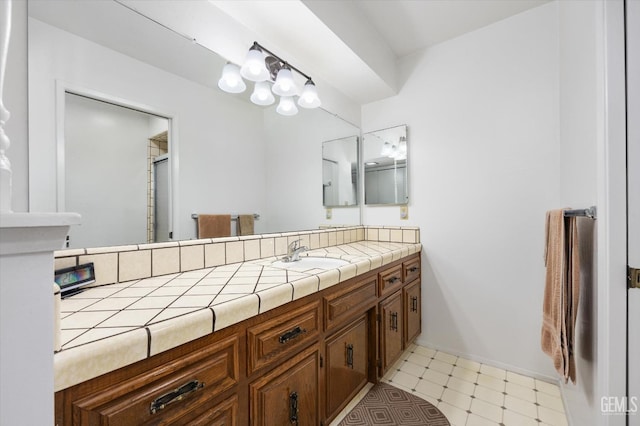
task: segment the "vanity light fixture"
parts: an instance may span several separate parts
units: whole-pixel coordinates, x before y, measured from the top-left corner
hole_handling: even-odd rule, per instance
[[[241,76],[240,72],[240,68],[236,65],[232,63],[227,63],[223,69],[222,75],[218,82],[218,87],[224,91],[230,93],[242,93],[246,89],[246,85]]]
[[[298,111],[293,97],[298,96],[297,104],[304,108],[316,108],[321,105],[316,86],[310,77],[256,42],[254,42],[247,54],[242,67],[229,63],[224,67],[222,75],[218,85],[222,90],[231,93],[240,93],[244,91],[246,86],[242,78],[255,82],[254,90],[250,98],[252,102],[258,105],[270,105],[275,101],[273,93],[281,97],[278,107],[277,112],[284,115],[295,115]],[[301,93],[295,81],[293,71],[304,77],[306,81]],[[269,91],[269,83],[273,84]]]

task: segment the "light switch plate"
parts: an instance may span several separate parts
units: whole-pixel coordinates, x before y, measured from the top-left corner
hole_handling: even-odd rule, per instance
[[[408,206],[406,205],[401,205],[400,208],[400,219],[405,220],[409,219],[408,218]]]
[[[332,210],[331,208],[327,208],[326,211],[326,219],[331,219],[332,217]]]

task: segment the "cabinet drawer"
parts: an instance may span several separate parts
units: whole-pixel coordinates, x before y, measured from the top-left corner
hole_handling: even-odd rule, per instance
[[[284,358],[318,337],[320,314],[319,309],[320,303],[316,301],[297,309],[290,311],[247,329],[248,359],[248,375],[259,369]]]
[[[354,283],[343,289],[334,292],[324,297],[324,319],[325,331],[339,324],[345,320],[367,310],[370,306],[374,305],[377,299],[376,286],[378,278],[374,276],[367,280]]]
[[[382,297],[392,293],[402,287],[403,282],[402,277],[402,265],[399,265],[379,273],[379,296]]]
[[[234,336],[196,352],[185,356],[172,362],[162,365],[140,375],[74,401],[72,406],[74,425],[114,425],[118,426],[152,424],[169,424],[202,407],[218,395],[229,389],[237,383],[239,370],[238,359],[238,338]]]
[[[421,271],[421,264],[419,257],[412,260],[403,263],[403,282],[408,283],[417,278],[420,277]]]

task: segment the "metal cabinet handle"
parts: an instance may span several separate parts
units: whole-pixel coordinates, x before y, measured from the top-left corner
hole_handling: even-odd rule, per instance
[[[279,341],[282,345],[283,344],[295,338],[304,333],[306,333],[306,329],[302,329],[301,327],[297,326],[291,330],[287,332],[286,332],[279,337]]]
[[[414,273],[412,272],[416,272],[419,268],[417,266],[413,266],[413,267],[408,268],[408,271]]]
[[[390,314],[390,318],[391,322],[390,326],[391,330],[398,331],[398,324],[397,320],[398,314],[397,312],[394,312]]]
[[[386,281],[390,284],[396,283],[395,282],[400,280],[400,278],[396,276],[394,276],[390,278]]]
[[[353,344],[347,344],[346,347],[346,365],[352,369],[354,368],[353,363]]]
[[[289,396],[290,421],[293,424],[298,424],[298,419],[299,415],[298,408],[298,396],[297,392],[293,391]]]
[[[161,396],[152,401],[150,407],[150,413],[153,414],[163,409],[169,405],[182,400],[188,395],[197,391],[205,386],[205,383],[197,380],[193,380]]]
[[[411,311],[413,312],[417,312],[418,310],[418,303],[417,305],[418,300],[417,296],[412,296],[411,299]]]

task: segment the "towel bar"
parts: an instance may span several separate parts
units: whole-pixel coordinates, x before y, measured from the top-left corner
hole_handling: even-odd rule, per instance
[[[198,214],[196,213],[192,213],[191,215],[192,219],[198,219]],[[237,220],[239,215],[231,215],[231,220],[233,221]],[[254,219],[256,219],[256,220],[260,218],[260,215],[258,214],[253,214]]]
[[[591,219],[597,219],[597,210],[596,206],[592,206],[586,209],[570,210],[565,210],[564,213],[564,217],[587,217]]]

